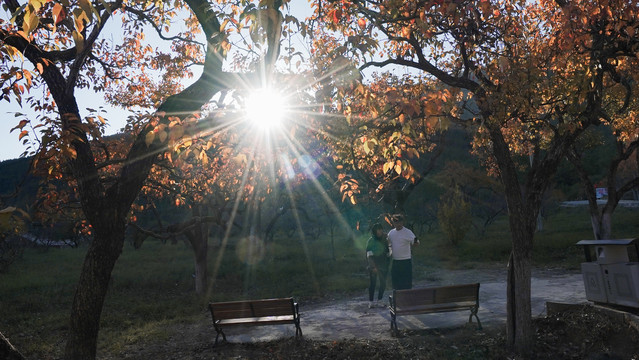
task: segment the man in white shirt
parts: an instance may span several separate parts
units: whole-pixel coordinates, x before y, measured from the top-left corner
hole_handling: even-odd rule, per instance
[[[419,242],[412,231],[404,227],[404,217],[400,214],[394,214],[392,218],[394,228],[388,234],[389,245],[392,251],[392,261],[391,276],[393,289],[397,290],[404,289],[412,289],[412,265],[411,246],[418,245]]]

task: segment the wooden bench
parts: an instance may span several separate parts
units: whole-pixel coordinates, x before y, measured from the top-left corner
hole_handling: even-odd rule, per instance
[[[469,284],[399,290],[394,290],[392,295],[389,298],[391,321],[391,330],[394,335],[398,333],[396,317],[402,315],[422,314],[453,311],[470,310],[469,323],[472,323],[472,317],[475,316],[478,324],[478,329],[482,328],[477,314],[479,307],[479,283]]]
[[[295,324],[296,330],[296,336],[302,336],[298,304],[291,298],[278,298],[274,299],[249,300],[240,301],[209,303],[209,309],[211,313],[214,326],[217,333],[214,346],[217,345],[219,336],[222,335],[224,341],[226,341],[226,337],[223,331],[223,327],[239,325],[261,325],[284,324]]]

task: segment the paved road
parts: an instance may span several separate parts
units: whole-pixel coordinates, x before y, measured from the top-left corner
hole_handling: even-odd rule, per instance
[[[571,207],[588,206],[588,200],[579,200],[577,201],[566,201],[561,203],[561,207]],[[622,207],[637,208],[639,207],[639,200],[619,200],[618,206]],[[606,204],[607,200],[597,200],[597,205],[602,205]]]
[[[334,340],[358,338],[383,340],[391,339],[389,310],[385,308],[368,309],[366,292],[363,288],[362,296],[357,298],[307,306],[300,304],[301,324],[305,338],[316,340]],[[428,276],[429,280],[414,287],[446,285],[475,282],[480,282],[480,308],[478,314],[483,326],[500,325],[506,323],[506,268],[483,270],[442,270]],[[539,270],[533,270],[531,296],[533,317],[545,315],[545,305],[547,301],[577,304],[587,302],[581,272],[567,272],[563,270]],[[463,326],[468,320],[469,313],[460,311],[445,313],[398,317],[398,329],[421,329]],[[246,342],[267,341],[282,337],[294,336],[294,326],[275,326],[253,327],[244,329],[230,328],[226,331],[228,342]]]

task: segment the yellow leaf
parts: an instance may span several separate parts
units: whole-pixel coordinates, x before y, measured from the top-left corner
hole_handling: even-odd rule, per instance
[[[175,125],[171,130],[171,137],[174,139],[180,139],[184,134],[184,127],[180,125]]]
[[[25,11],[25,17],[23,23],[23,30],[27,35],[31,33],[32,31],[36,29],[39,23],[39,17],[38,17],[36,12],[34,11]]]
[[[147,146],[150,146],[153,142],[155,138],[155,134],[153,131],[149,131],[146,135],[145,138],[145,142]]]
[[[88,20],[88,22],[91,22],[93,15],[93,11],[94,11],[93,7],[90,2],[91,1],[85,0],[79,0],[79,4]]]
[[[159,139],[161,143],[164,143],[168,136],[168,133],[165,131],[160,131],[158,134]]]
[[[395,172],[399,175],[401,174],[402,170],[402,166],[401,161],[397,160],[395,165],[394,168]]]

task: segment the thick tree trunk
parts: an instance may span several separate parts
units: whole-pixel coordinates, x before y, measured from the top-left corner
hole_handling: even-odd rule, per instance
[[[507,292],[507,342],[518,354],[529,355],[534,346],[535,339],[532,325],[531,304],[531,271],[533,240],[536,228],[536,221],[541,205],[542,196],[548,185],[551,175],[558,165],[562,148],[559,146],[551,147],[541,163],[541,157],[537,157],[531,166],[525,187],[520,185],[517,169],[511,157],[509,148],[502,135],[501,130],[498,126],[489,126],[488,128],[493,144],[493,152],[498,164],[508,206],[509,222],[512,239],[512,252],[509,262]]]
[[[96,230],[94,239],[89,247],[77,287],[72,307],[69,332],[65,352],[65,360],[76,360],[94,359],[96,355],[97,339],[102,308],[107,291],[113,268],[122,250],[124,242],[124,231],[125,227],[124,218],[119,221],[113,221],[111,225],[106,227],[102,230]]]
[[[517,234],[513,233],[513,237],[518,237],[519,239],[513,239],[513,251],[509,262],[508,275],[507,308],[511,311],[508,311],[507,324],[507,331],[506,329],[508,343],[514,348],[517,353],[525,355],[530,353],[534,345],[534,333],[532,324],[531,307],[531,269],[532,247],[532,237],[534,232],[526,231],[522,231]]]

